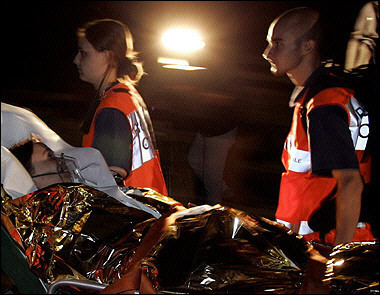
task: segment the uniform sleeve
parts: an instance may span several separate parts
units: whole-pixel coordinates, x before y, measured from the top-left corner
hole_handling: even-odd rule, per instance
[[[349,128],[347,114],[341,106],[322,106],[316,108],[310,112],[308,116],[309,122],[309,136],[312,167],[312,173],[320,175],[331,176],[331,171],[334,169],[359,169],[359,166]]]
[[[97,115],[95,119],[93,147],[99,150],[102,154],[109,166],[118,166],[124,168],[129,173],[131,169],[131,160],[132,150],[131,152],[132,143],[130,126],[128,121],[124,114],[120,110],[113,108],[103,108]]]

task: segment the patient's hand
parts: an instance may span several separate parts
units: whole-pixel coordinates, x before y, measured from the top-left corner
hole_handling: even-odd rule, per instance
[[[125,179],[128,175],[128,172],[123,168],[116,166],[109,166],[109,168],[111,171],[112,173],[112,171],[116,172]]]
[[[128,174],[127,170],[126,170],[123,168],[116,166],[109,166],[109,168],[112,174],[114,179],[119,187],[124,187],[124,179],[127,178]]]

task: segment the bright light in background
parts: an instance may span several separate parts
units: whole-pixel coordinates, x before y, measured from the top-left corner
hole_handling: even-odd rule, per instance
[[[172,69],[184,70],[189,71],[199,70],[203,70],[207,69],[205,67],[201,67],[185,65],[180,65],[170,64],[168,65],[164,65],[163,68]]]
[[[202,41],[200,35],[196,31],[188,29],[182,28],[176,28],[170,30],[163,34],[161,41],[166,48],[175,51],[182,53],[190,53],[197,50],[201,49],[205,46],[205,42]],[[163,64],[163,68],[181,70],[190,71],[199,70],[203,70],[207,68],[203,67],[195,66],[190,65],[188,61],[184,59],[161,57],[160,56],[156,62]]]
[[[181,59],[167,58],[163,57],[159,57],[157,61],[158,63],[165,64],[176,65],[189,66],[189,62],[187,60]]]
[[[163,34],[162,38],[162,42],[166,48],[177,51],[184,52],[189,52],[201,49],[205,46],[205,43],[197,32],[193,30],[182,28],[176,28],[170,30]]]
[[[178,59],[162,57],[159,57],[157,61],[159,63],[164,64],[163,67],[165,68],[172,69],[176,69],[190,71],[207,69],[203,67],[194,66],[190,66],[188,61],[183,59]]]

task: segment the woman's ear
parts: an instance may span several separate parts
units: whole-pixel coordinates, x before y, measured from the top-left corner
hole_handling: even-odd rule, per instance
[[[114,55],[114,52],[110,50],[104,50],[105,55],[106,59],[106,61],[111,68],[117,67],[116,66]]]

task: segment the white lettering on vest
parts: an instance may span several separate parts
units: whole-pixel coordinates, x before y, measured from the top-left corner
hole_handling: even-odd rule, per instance
[[[294,140],[294,135],[290,133],[285,144],[285,149],[288,151],[290,158],[288,165],[289,165],[288,170],[290,170],[296,172],[307,172],[311,167],[311,156],[309,151],[307,151],[301,150],[296,148]]]
[[[146,162],[154,158],[154,152],[151,147],[152,147],[150,136],[147,130],[143,126],[147,124],[141,124],[144,119],[140,117],[138,110],[136,110],[127,116],[132,130],[133,153],[132,160],[132,171],[140,167]]]
[[[355,97],[351,97],[350,102],[347,106],[350,112],[350,128],[352,140],[356,150],[365,150],[367,144],[369,133],[369,119],[368,114],[362,106],[358,102]]]

